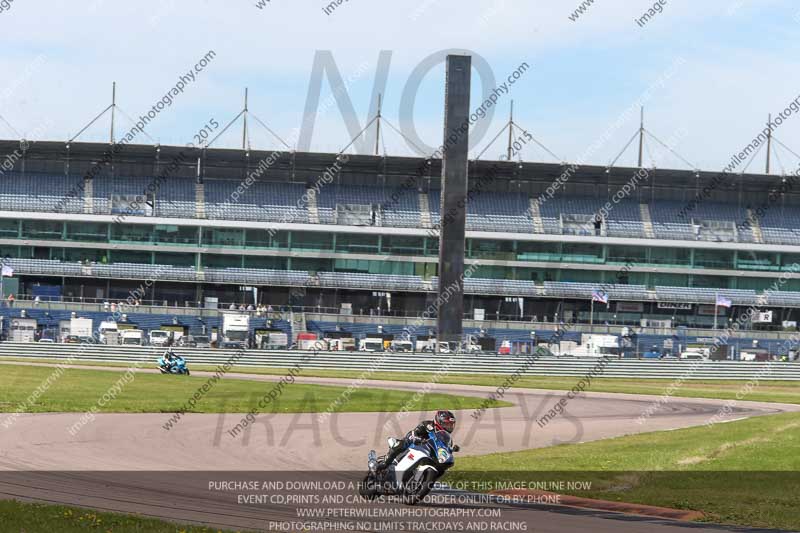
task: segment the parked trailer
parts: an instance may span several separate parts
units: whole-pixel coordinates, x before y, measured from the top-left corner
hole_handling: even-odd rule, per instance
[[[9,334],[9,340],[12,342],[34,342],[35,338],[35,334],[37,327],[37,320],[30,318],[12,318]]]

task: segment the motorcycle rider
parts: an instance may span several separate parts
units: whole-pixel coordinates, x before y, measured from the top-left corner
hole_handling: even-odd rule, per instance
[[[430,431],[445,431],[450,434],[454,431],[456,419],[454,415],[451,411],[445,410],[437,410],[432,420],[424,420],[412,430],[408,432],[404,438],[397,441],[394,447],[389,450],[383,463],[377,467],[379,471],[388,468],[391,463],[413,444],[418,444],[428,439]],[[461,448],[455,444],[452,448],[455,453]]]
[[[171,370],[176,363],[178,356],[173,351],[172,347],[169,347],[162,356],[164,361],[165,366],[168,371],[172,371]]]

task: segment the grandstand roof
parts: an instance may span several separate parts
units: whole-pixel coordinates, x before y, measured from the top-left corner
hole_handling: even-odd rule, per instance
[[[241,179],[247,171],[255,169],[260,161],[274,155],[277,160],[264,175],[264,179],[279,179],[285,182],[288,172],[298,181],[322,173],[336,161],[337,153],[291,152],[214,148],[206,149],[160,145],[119,145],[123,148],[111,157],[109,143],[29,141],[24,157],[25,170],[29,172],[63,173],[68,161],[71,175],[80,175],[105,158],[112,161],[103,167],[114,166],[114,175],[141,176],[153,175],[153,165],[157,155],[162,165],[168,163],[182,154],[185,159],[176,175],[196,176],[198,157],[202,160],[201,172],[219,178]],[[767,191],[779,187],[783,178],[777,175],[753,174],[730,174],[720,181],[721,171],[701,171],[660,168],[650,172],[650,178],[657,188],[680,187],[702,188],[708,186],[718,190]],[[378,175],[398,183],[405,177],[417,174],[437,181],[441,175],[441,160],[433,159],[427,166],[423,157],[348,155],[349,159],[344,166],[345,174],[365,177],[364,184],[370,183],[366,178]],[[470,175],[484,175],[490,172],[496,173],[496,180],[549,183],[560,177],[571,164],[471,160]],[[624,185],[638,169],[631,167],[615,167],[609,170],[605,165],[580,165],[569,179],[570,186],[606,184],[617,187]],[[0,140],[0,158],[4,158],[20,149],[20,140]],[[21,160],[14,168],[21,170]]]

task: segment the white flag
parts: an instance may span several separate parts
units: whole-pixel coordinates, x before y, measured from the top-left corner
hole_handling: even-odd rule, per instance
[[[5,265],[2,266],[2,270],[0,273],[3,277],[11,277],[14,275],[14,271],[12,267]]]

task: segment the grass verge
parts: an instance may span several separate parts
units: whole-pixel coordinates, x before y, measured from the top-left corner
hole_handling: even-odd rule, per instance
[[[592,380],[589,390],[597,392],[661,395],[678,381],[673,379],[637,379],[597,377]],[[746,384],[747,380],[684,380],[675,388],[671,395],[676,397],[722,399],[734,399]],[[748,400],[781,403],[800,404],[800,382],[759,379],[759,386],[746,394]],[[579,378],[573,377],[535,376],[524,376],[514,383],[514,388],[523,388],[565,391],[574,387]],[[491,386],[498,386],[506,378],[502,375],[482,376],[452,373],[437,379],[440,383]],[[373,372],[367,376],[368,380],[404,381],[409,382],[426,382],[430,380],[430,374],[409,372]],[[308,368],[301,375],[307,377],[328,377],[354,379],[360,378],[365,371],[324,370]],[[289,369],[242,366],[237,364],[230,372],[264,375],[285,375]],[[77,366],[110,366],[123,368],[130,365],[125,363],[88,362],[78,361],[70,364]],[[14,359],[0,357],[0,361],[58,363],[63,361],[57,359],[47,360]],[[192,371],[215,371],[215,366],[189,364]],[[513,387],[507,395],[513,402]]]
[[[9,531],[31,533],[83,533],[87,531],[122,533],[233,533],[229,530],[173,524],[159,520],[120,514],[95,511],[79,508],[56,505],[47,505],[35,503],[24,503],[14,500],[1,500],[0,505],[0,514],[3,531]]]
[[[486,481],[495,484],[514,480],[528,482],[558,480],[592,485],[588,490],[562,490],[558,492],[577,496],[701,511],[708,521],[750,526],[800,530],[800,507],[796,504],[800,489],[800,413],[787,413],[707,426],[635,435],[578,444],[569,444],[517,452],[460,458],[455,469],[447,476],[452,480]]]
[[[42,387],[53,376],[56,368],[19,365],[1,365],[0,370],[0,412],[85,412],[97,406],[97,412],[139,413],[150,412],[174,412],[184,408],[187,401],[208,382],[209,377],[168,375],[137,373],[127,384],[122,381],[124,374],[119,372],[73,368],[64,370],[61,375],[50,380],[50,387]],[[422,395],[416,403],[408,404],[414,395],[408,392],[362,387],[349,393],[349,401],[341,402],[336,412],[395,412],[407,407],[412,411],[435,409],[471,409],[479,407],[483,398],[431,393]],[[188,412],[205,413],[243,413],[257,407],[258,401],[275,386],[275,381],[265,382],[229,379],[221,379],[214,384]],[[281,395],[264,409],[258,408],[259,412],[272,413],[276,412],[301,413],[324,411],[347,390],[343,387],[302,384],[297,382],[284,386]],[[98,401],[110,392],[114,391],[113,399],[100,405]],[[38,388],[46,388],[42,394],[35,397],[31,394]],[[495,406],[506,406],[512,404],[503,403]]]

